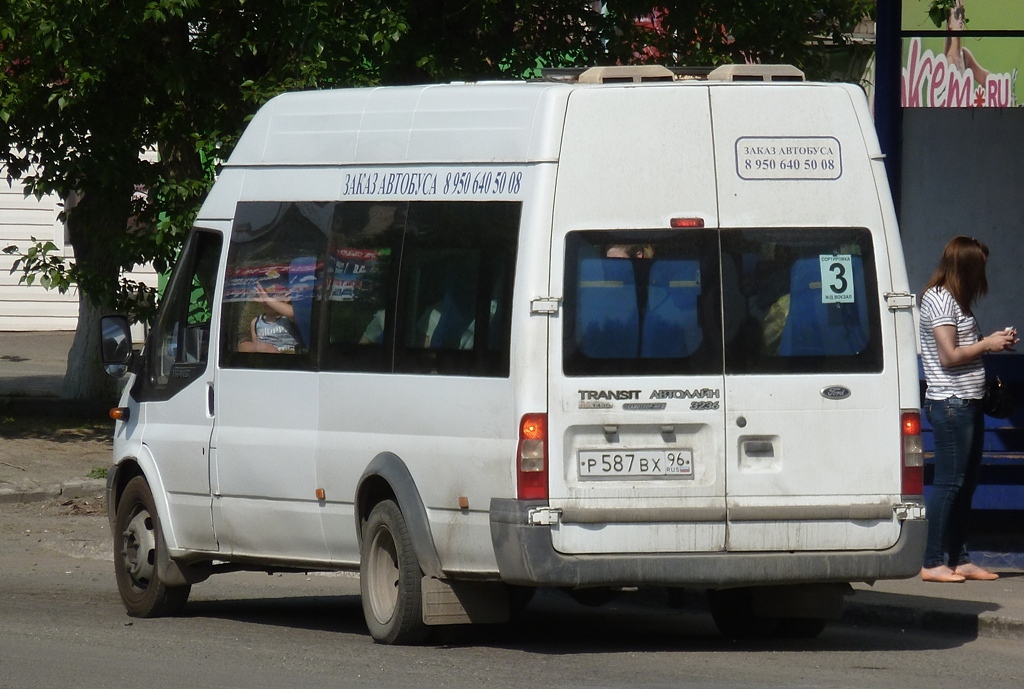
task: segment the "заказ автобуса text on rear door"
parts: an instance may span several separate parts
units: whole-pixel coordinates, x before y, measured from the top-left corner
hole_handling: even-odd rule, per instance
[[[748,100],[735,86],[711,89],[719,193],[723,273],[735,274],[735,286],[724,288],[725,342],[726,473],[730,551],[882,550],[896,544],[901,531],[892,506],[900,501],[900,401],[898,391],[896,329],[880,320],[896,318],[884,305],[883,294],[892,290],[889,255],[873,165],[850,95],[845,89],[768,87],[758,94],[759,117],[739,116]]]

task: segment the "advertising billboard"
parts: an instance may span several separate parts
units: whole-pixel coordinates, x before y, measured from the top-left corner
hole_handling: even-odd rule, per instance
[[[904,0],[902,4],[902,55],[901,102],[903,107],[1005,108],[1024,103],[1024,93],[1018,93],[1017,72],[1024,61],[1024,3],[1019,0]]]

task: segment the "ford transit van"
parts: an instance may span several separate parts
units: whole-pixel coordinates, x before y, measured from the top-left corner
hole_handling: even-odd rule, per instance
[[[127,321],[117,316],[104,319],[104,358],[111,373],[131,372],[117,415],[108,497],[119,591],[130,615],[172,615],[185,604],[191,586],[220,571],[358,570],[366,623],[378,643],[417,643],[436,624],[502,621],[527,591],[546,586],[582,593],[646,586],[707,590],[714,618],[724,633],[813,635],[838,614],[850,583],[916,575],[924,547],[918,375],[911,295],[883,161],[864,94],[855,85],[804,82],[796,69],[758,66],[720,69],[699,80],[652,68],[595,70],[568,80],[345,89],[281,95],[259,110],[224,166],[188,237],[142,351],[133,355]]]

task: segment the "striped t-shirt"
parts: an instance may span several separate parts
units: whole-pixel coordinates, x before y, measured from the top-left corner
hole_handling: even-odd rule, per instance
[[[978,357],[958,366],[946,368],[940,363],[934,332],[936,326],[955,325],[957,333],[957,346],[968,346],[979,341],[981,333],[973,314],[964,312],[948,290],[942,287],[932,287],[923,294],[920,306],[920,333],[922,362],[927,385],[926,398],[934,400],[946,399],[953,396],[963,399],[980,399],[984,396],[985,384],[984,364],[982,358]]]

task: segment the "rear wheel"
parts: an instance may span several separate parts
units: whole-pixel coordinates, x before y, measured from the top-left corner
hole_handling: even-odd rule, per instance
[[[714,622],[722,635],[732,639],[759,639],[771,637],[778,629],[779,619],[774,617],[763,617],[754,615],[753,598],[753,590],[749,588],[735,588],[737,589],[708,590],[709,605]]]
[[[622,595],[622,590],[603,587],[596,588],[565,589],[568,596],[581,605],[588,607],[599,607],[615,600]]]
[[[145,618],[174,615],[185,605],[191,589],[190,585],[169,587],[160,580],[157,568],[157,557],[159,549],[164,547],[158,519],[151,491],[145,479],[140,476],[130,480],[118,502],[115,519],[115,574],[119,593],[129,616]]]
[[[426,638],[428,630],[422,619],[422,572],[415,554],[405,519],[395,502],[388,500],[375,505],[364,527],[360,569],[360,583],[363,611],[371,636],[376,642],[388,644],[412,644],[420,642]]]
[[[784,618],[779,620],[777,634],[782,637],[796,639],[810,639],[819,636],[824,630],[827,625],[827,620],[823,618]]]
[[[738,589],[714,590],[708,591],[709,605],[716,625],[724,636],[735,639],[756,639],[773,638],[808,639],[816,637],[823,631],[827,624],[827,617],[796,617],[762,616],[756,615],[754,611],[754,602],[755,590],[751,588],[736,588]]]
[[[526,614],[528,605],[533,599],[538,589],[534,587],[511,585],[506,585],[509,602],[510,619],[515,620],[523,618]]]

